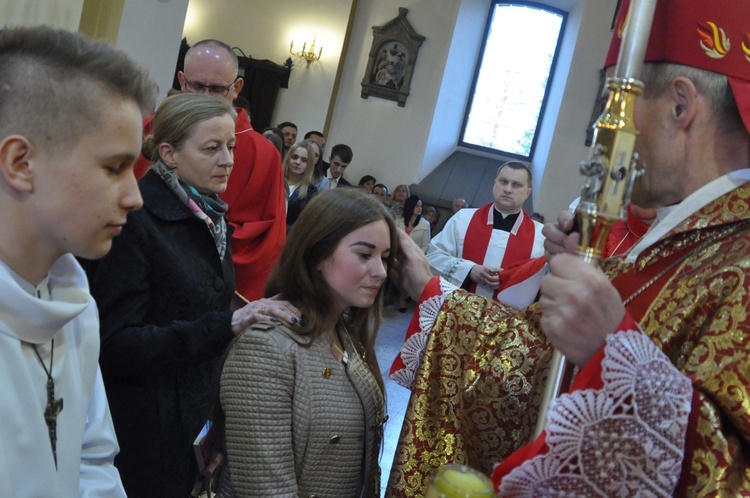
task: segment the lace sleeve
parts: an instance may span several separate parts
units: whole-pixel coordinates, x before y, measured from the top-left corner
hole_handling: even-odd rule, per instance
[[[675,368],[666,356],[642,331],[623,330],[608,337],[601,366],[602,389],[583,389],[563,395],[552,403],[546,429],[549,452],[535,457],[519,466],[504,478],[500,486],[500,495],[504,497],[564,496],[671,496],[680,476],[692,396],[692,382]]]
[[[405,343],[393,362],[389,376],[400,385],[410,389],[415,379],[421,360],[424,349],[426,345],[434,323],[447,295],[458,288],[441,277],[434,277],[427,285],[412,319],[406,333]]]

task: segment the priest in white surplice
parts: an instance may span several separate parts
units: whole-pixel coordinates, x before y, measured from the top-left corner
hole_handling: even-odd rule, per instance
[[[493,187],[494,202],[477,209],[461,209],[446,224],[445,228],[432,239],[427,256],[434,274],[441,276],[456,285],[483,296],[498,298],[504,302],[503,295],[508,286],[524,280],[524,301],[533,300],[538,290],[538,270],[544,266],[541,259],[538,265],[523,265],[531,270],[522,272],[524,276],[509,282],[500,275],[504,269],[519,267],[519,263],[544,256],[543,237],[541,233],[543,225],[535,221],[520,208],[531,193],[531,173],[527,166],[519,162],[511,161],[503,164],[498,170]],[[530,274],[535,276],[527,279]]]

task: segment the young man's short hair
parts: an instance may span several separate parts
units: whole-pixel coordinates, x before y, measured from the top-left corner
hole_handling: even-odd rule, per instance
[[[314,131],[309,131],[305,134],[303,138],[306,139],[308,139],[312,137],[313,135],[318,136],[325,138],[325,136],[322,132],[313,130]]]
[[[353,153],[352,149],[348,145],[342,144],[337,144],[331,149],[330,158],[338,156],[341,161],[345,163],[350,163],[353,158]]]
[[[0,30],[0,140],[12,134],[23,134],[37,147],[51,153],[63,153],[72,149],[80,138],[100,125],[100,107],[107,104],[107,97],[113,96],[134,101],[144,115],[153,112],[156,99],[156,86],[144,70],[122,52],[102,41],[95,41],[78,34],[44,26],[7,28]]]
[[[281,129],[285,128],[286,127],[291,127],[296,130],[299,128],[294,123],[286,121],[287,122],[283,122],[277,125],[276,128]]]
[[[529,167],[523,163],[516,161],[508,161],[501,165],[498,169],[496,174],[496,178],[505,167],[515,170],[522,170],[526,171],[528,180],[528,187],[532,187],[532,173]]]

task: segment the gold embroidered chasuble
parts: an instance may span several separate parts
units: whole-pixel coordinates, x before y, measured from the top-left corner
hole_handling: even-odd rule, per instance
[[[430,475],[443,464],[453,462],[465,463],[489,475],[495,463],[511,453],[531,437],[535,425],[552,348],[535,323],[539,316],[532,307],[517,314],[513,309],[479,296],[459,290],[448,295],[433,327],[413,387],[393,465],[388,488],[388,496],[423,496]]]
[[[693,384],[694,393],[685,446],[681,479],[675,492],[676,496],[738,496],[750,492],[750,251],[750,187],[746,184],[704,206],[643,252],[631,264],[615,258],[603,261],[603,267],[625,300],[633,296],[626,309],[646,333]],[[466,463],[490,475],[495,464],[529,441],[536,422],[551,349],[538,325],[539,313],[536,304],[516,314],[510,308],[458,290],[448,295],[436,318],[417,371],[388,486],[388,496],[422,496],[430,475],[442,464],[450,462]]]

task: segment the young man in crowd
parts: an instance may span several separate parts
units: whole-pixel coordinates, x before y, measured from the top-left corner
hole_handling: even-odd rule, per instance
[[[296,143],[298,132],[298,127],[294,123],[287,121],[277,124],[277,127],[282,133],[284,137],[284,145],[283,149],[285,155],[289,148]]]
[[[386,185],[378,183],[380,184],[375,184],[371,192],[374,197],[384,204],[387,204],[388,198],[388,189]]]
[[[330,158],[330,167],[328,171],[328,176],[330,184],[330,188],[345,187],[350,187],[353,185],[343,177],[344,172],[351,162],[353,158],[353,150],[347,145],[343,144],[339,144],[332,147]]]
[[[143,115],[153,111],[157,87],[127,56],[103,42],[94,42],[75,34],[44,27],[6,28],[0,31],[0,281],[0,375],[3,385],[0,407],[0,438],[2,442],[0,496],[27,497],[125,497],[121,482],[113,461],[118,449],[99,368],[99,323],[96,307],[88,292],[87,278],[75,257],[95,259],[105,255],[126,222],[127,212],[140,208],[142,201],[133,171],[141,147]]]

